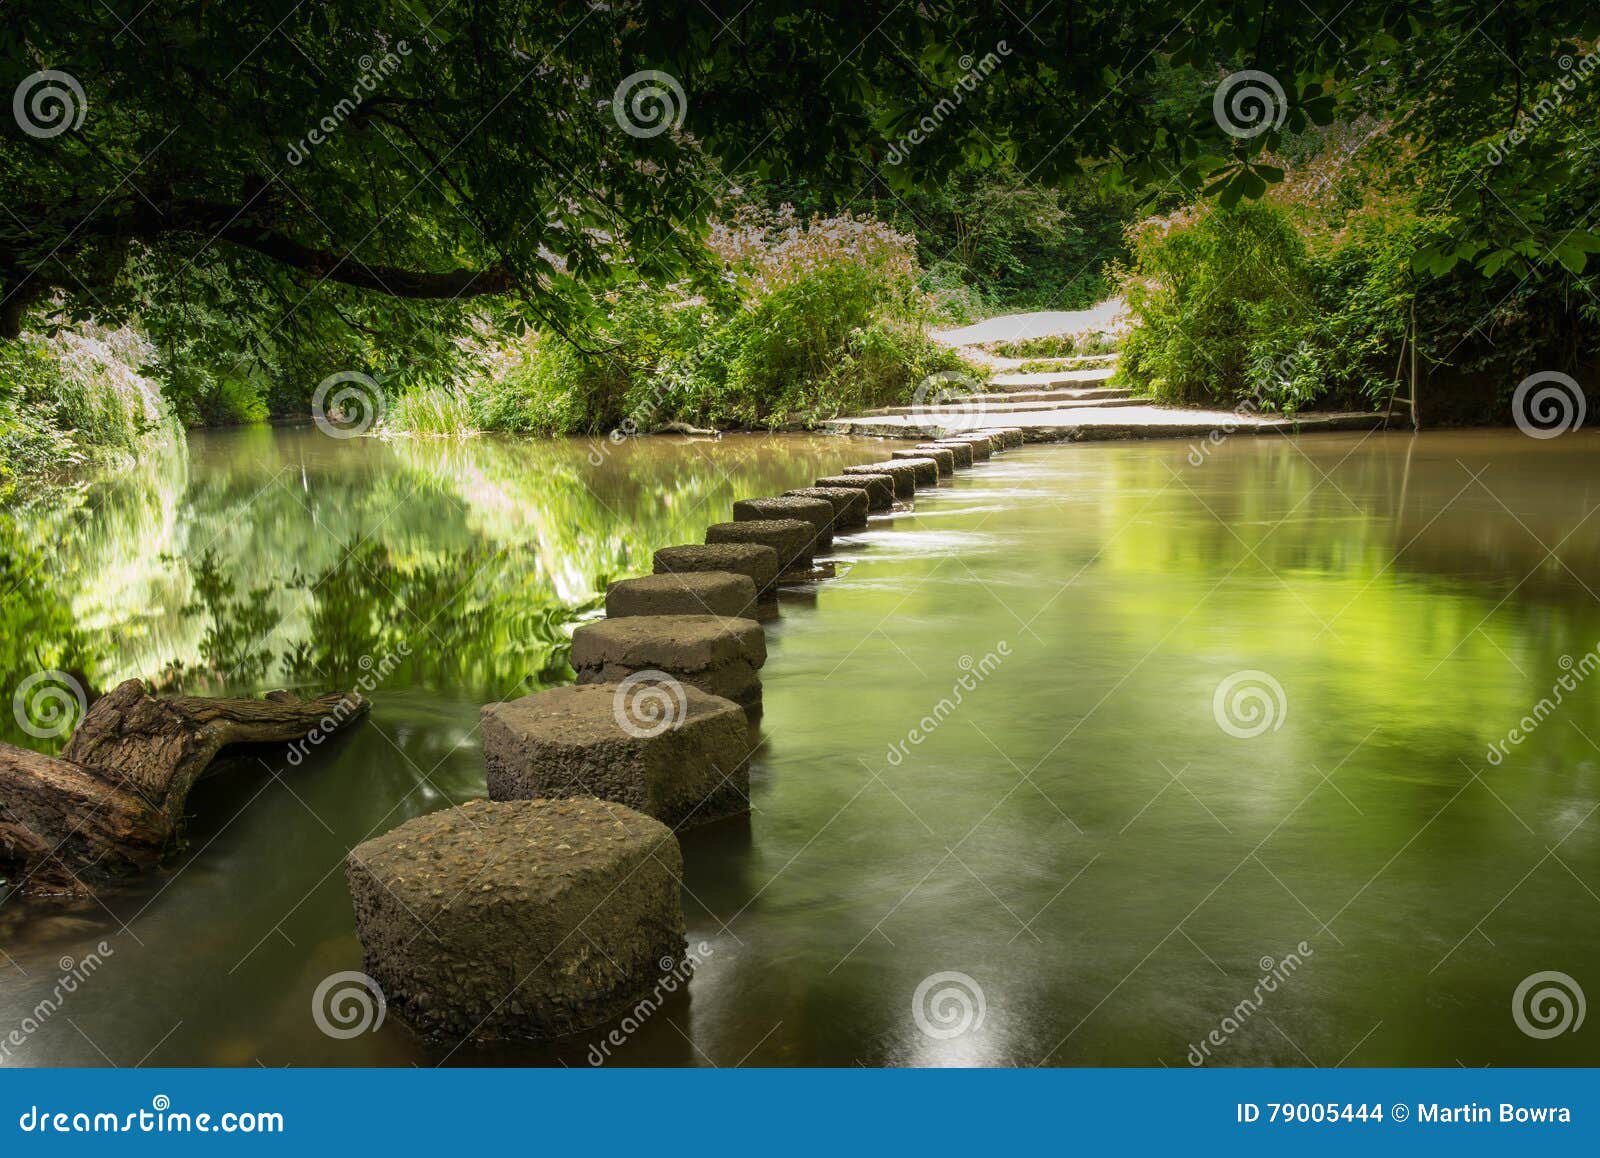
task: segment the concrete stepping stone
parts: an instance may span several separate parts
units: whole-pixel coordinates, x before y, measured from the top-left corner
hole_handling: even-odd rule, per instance
[[[1007,448],[1021,447],[1025,441],[1024,429],[1017,427],[1002,427],[988,430],[982,432],[1000,438],[1002,445]]]
[[[812,522],[796,519],[752,519],[743,521],[714,524],[706,530],[706,544],[735,543],[755,543],[767,546],[776,551],[781,575],[789,572],[806,571],[811,568],[816,529]]]
[[[816,487],[862,489],[867,492],[869,510],[876,512],[887,511],[893,509],[895,498],[894,481],[893,476],[886,474],[859,474],[830,476],[815,480]]]
[[[579,684],[618,683],[637,673],[649,671],[662,680],[674,679],[743,706],[752,718],[759,715],[761,699],[760,669],[767,655],[762,625],[750,619],[707,615],[669,615],[607,619],[581,625],[573,633],[570,657]]]
[[[897,500],[909,500],[914,497],[916,486],[915,478],[916,472],[915,468],[905,464],[892,462],[844,467],[842,473],[846,475],[887,474],[893,478],[894,492]]]
[[[869,499],[867,491],[862,488],[830,487],[817,486],[786,491],[785,496],[800,497],[820,500],[829,503],[833,509],[832,532],[836,534],[868,525]]]
[[[683,863],[677,840],[665,825],[617,803],[591,799],[473,802],[417,818],[351,850],[345,865],[366,972],[380,985],[389,1008],[427,1039],[445,1041],[555,1038],[589,1029],[619,1017],[659,983],[665,961],[681,962],[686,946],[681,890]]]
[[[812,523],[816,531],[813,548],[816,552],[826,551],[832,544],[833,507],[822,500],[791,496],[776,496],[738,500],[734,502],[732,511],[734,522],[786,519],[796,519]]]
[[[642,674],[620,682],[562,687],[481,708],[487,788],[492,801],[588,796],[618,802],[677,829],[748,811],[750,731],[745,711],[738,704],[677,681],[655,681]]]
[[[952,476],[956,467],[955,453],[949,448],[929,443],[924,443],[913,446],[912,451],[918,454],[932,459],[937,463],[939,473],[941,478],[947,478]],[[899,454],[907,452],[895,452]]]
[[[942,445],[948,445],[953,442],[963,442],[970,446],[974,462],[986,461],[990,458],[993,447],[993,441],[986,435],[962,435],[939,440]]]
[[[973,464],[973,456],[971,444],[966,442],[944,441],[931,444],[936,447],[948,450],[954,457],[956,469],[970,468]]]
[[[679,574],[673,573],[659,574],[616,581],[607,587],[605,608],[607,617],[700,614],[756,618],[757,593],[754,583],[747,575],[718,571],[696,571]]]
[[[676,545],[658,549],[653,555],[653,571],[658,574],[684,574],[698,572],[729,572],[744,575],[751,579],[760,599],[775,598],[775,584],[780,571],[778,553],[771,547],[762,543],[737,543]]]
[[[938,461],[919,452],[904,450],[891,451],[891,458],[896,461],[906,463],[915,467],[914,479],[917,486],[937,486],[941,474]]]

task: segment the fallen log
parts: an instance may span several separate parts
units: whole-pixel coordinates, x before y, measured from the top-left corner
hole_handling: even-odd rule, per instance
[[[317,742],[360,718],[371,706],[358,692],[336,693],[308,701],[280,691],[259,700],[151,696],[139,680],[129,680],[93,703],[59,759],[0,742],[0,874],[11,887],[34,893],[92,896],[98,884],[153,869],[177,844],[189,791],[223,748],[237,744],[282,743],[314,737]]]

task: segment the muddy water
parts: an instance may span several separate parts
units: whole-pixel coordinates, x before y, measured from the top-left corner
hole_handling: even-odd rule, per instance
[[[691,984],[634,1025],[558,1047],[422,1048],[397,1020],[347,1040],[324,1035],[312,1014],[312,993],[327,975],[361,967],[340,861],[366,835],[483,792],[477,704],[561,679],[565,632],[610,578],[646,569],[653,547],[694,540],[739,497],[779,491],[874,453],[840,441],[794,438],[638,442],[591,461],[587,445],[543,442],[379,443],[264,430],[195,438],[187,460],[96,491],[31,530],[57,604],[40,622],[77,631],[95,679],[157,675],[199,690],[328,687],[406,642],[368,723],[295,769],[270,759],[236,765],[195,792],[188,850],[172,869],[95,909],[41,919],[12,898],[0,907],[0,1034],[37,1024],[0,1055],[5,1064],[867,1064],[1600,1064],[1600,1039],[1589,1031],[1533,1037],[1541,1002],[1512,1003],[1523,980],[1551,970],[1600,995],[1600,673],[1586,657],[1600,642],[1600,441],[1584,432],[1541,444],[1512,433],[1231,439],[1194,463],[1181,442],[1043,447],[1012,451],[837,544],[838,578],[787,599],[769,634],[765,719],[751,816],[687,835],[689,937],[706,956]],[[37,1006],[94,953],[96,970],[40,1019]]]

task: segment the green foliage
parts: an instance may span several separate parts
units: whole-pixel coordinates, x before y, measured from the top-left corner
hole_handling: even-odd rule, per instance
[[[718,293],[708,298],[686,283],[658,287],[635,283],[610,294],[604,317],[587,328],[604,345],[584,350],[554,335],[516,343],[485,360],[492,368],[449,402],[409,393],[387,414],[390,429],[416,432],[466,428],[566,434],[648,430],[673,421],[725,427],[764,427],[813,423],[839,413],[906,399],[925,375],[958,366],[954,356],[924,335],[928,303],[916,285],[915,243],[879,222],[846,215],[801,223],[790,209],[772,213],[747,208],[712,234],[711,244],[726,273]]]

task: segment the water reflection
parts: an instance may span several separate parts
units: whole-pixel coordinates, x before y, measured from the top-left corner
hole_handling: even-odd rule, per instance
[[[1584,432],[1538,445],[1511,432],[1229,441],[1195,468],[1175,443],[1025,448],[840,542],[840,574],[769,623],[763,749],[752,770],[754,814],[685,835],[690,937],[713,948],[690,988],[627,1036],[610,1061],[625,1064],[1184,1064],[1190,1048],[1234,1011],[1272,960],[1306,944],[1305,965],[1213,1051],[1219,1064],[1594,1064],[1600,1056],[1586,1034],[1537,1041],[1518,1031],[1507,1007],[1518,981],[1541,969],[1583,973],[1600,955],[1600,760],[1599,689],[1583,685],[1497,767],[1484,755],[1600,634],[1600,538],[1592,529],[1599,442]],[[115,1061],[245,1064],[587,1064],[592,1038],[549,1047],[423,1049],[399,1026],[338,1043],[317,1032],[307,1003],[318,980],[360,963],[339,863],[349,845],[414,815],[483,793],[477,704],[560,676],[562,630],[615,576],[645,569],[653,547],[695,539],[741,495],[777,492],[877,453],[877,448],[794,438],[640,444],[591,467],[586,446],[544,442],[340,443],[297,432],[256,431],[196,438],[190,462],[135,494],[110,491],[7,532],[42,563],[6,623],[29,623],[50,657],[76,655],[100,681],[174,668],[178,681],[211,687],[337,682],[404,638],[412,645],[365,725],[301,768],[244,767],[196,789],[190,850],[172,873],[98,911],[1,926],[1,1029],[35,1004],[56,958],[111,935],[115,981],[75,994],[72,1015]],[[1213,691],[1239,670],[1268,671],[1286,692],[1281,725],[1244,740],[1216,725]],[[983,991],[982,1024],[944,1038],[921,1029],[912,1004],[921,982],[945,972],[966,975]],[[884,758],[1000,640],[1012,653],[897,765]],[[103,1063],[69,1025],[48,1025],[14,1061]],[[8,629],[9,663],[34,662]]]

